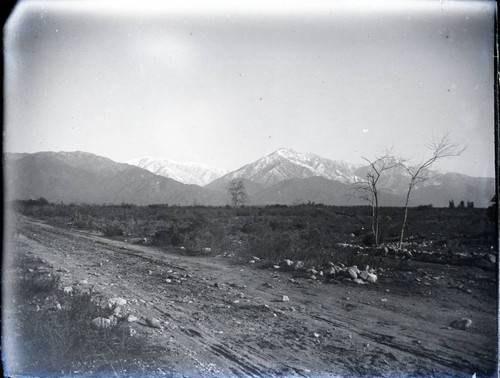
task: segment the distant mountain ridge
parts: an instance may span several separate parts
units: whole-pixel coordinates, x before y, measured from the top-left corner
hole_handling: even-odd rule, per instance
[[[26,199],[43,197],[52,202],[111,204],[129,203],[141,205],[164,203],[175,205],[193,205],[198,204],[219,205],[225,202],[225,195],[196,185],[186,185],[169,178],[156,175],[146,170],[128,164],[115,162],[108,158],[85,152],[78,151],[74,152],[40,152],[23,156],[4,154],[4,166],[6,186],[8,197],[12,199]]]
[[[296,178],[303,179],[317,176],[345,183],[353,183],[357,178],[355,172],[360,166],[347,163],[343,161],[335,161],[321,157],[311,153],[302,153],[289,149],[281,148],[268,155],[223,176],[219,179],[221,183],[227,183],[233,179],[244,178],[266,186],[269,186],[285,180]]]
[[[23,199],[44,197],[52,202],[99,203],[129,203],[141,205],[160,203],[175,205],[225,205],[230,203],[226,185],[233,179],[242,179],[249,198],[248,205],[293,204],[312,202],[341,206],[348,205],[365,205],[368,204],[352,196],[353,183],[365,178],[368,167],[330,160],[314,154],[297,152],[281,148],[271,154],[226,174],[203,186],[183,183],[130,164],[118,163],[104,157],[80,151],[68,152],[4,153],[4,165],[6,188],[10,198]],[[448,201],[453,199],[457,205],[461,201],[474,201],[476,207],[488,207],[495,192],[495,182],[494,178],[473,177],[456,173],[432,173],[429,179],[414,189],[409,206],[432,204],[437,207],[448,206]],[[387,172],[381,182],[380,188],[384,188],[380,198],[382,206],[403,206],[408,182],[408,174],[400,167]],[[175,164],[168,166],[171,160],[158,162],[157,168],[178,174],[184,173],[192,179],[195,175],[200,182],[208,181],[211,174],[206,171],[202,164],[194,164],[185,171]],[[145,164],[149,162],[152,170],[156,159],[136,163]]]
[[[182,163],[170,159],[164,158],[143,157],[128,161],[127,164],[134,165],[147,170],[158,175],[170,178],[185,184],[193,184],[203,186],[217,179],[228,172],[226,170],[199,163],[192,162],[190,163]]]

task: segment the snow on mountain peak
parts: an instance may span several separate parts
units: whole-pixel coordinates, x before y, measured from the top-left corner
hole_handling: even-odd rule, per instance
[[[318,176],[347,183],[355,182],[357,178],[355,174],[356,166],[350,165],[344,162],[339,162],[324,158],[314,154],[298,152],[292,149],[280,148],[272,153],[252,163],[246,165],[237,170],[230,173],[223,177],[224,180],[243,178],[265,185],[272,185],[281,181],[296,178],[306,178]]]
[[[158,175],[171,178],[185,184],[193,184],[202,186],[211,182],[224,175],[227,171],[223,169],[199,163],[192,162],[184,163],[179,162],[166,158],[143,157],[131,160],[126,163],[137,166],[150,171]]]

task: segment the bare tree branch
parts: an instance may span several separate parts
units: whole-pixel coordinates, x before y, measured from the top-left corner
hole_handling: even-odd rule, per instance
[[[434,137],[432,140],[425,142],[426,146],[431,152],[431,156],[423,162],[417,165],[410,166],[406,164],[402,164],[406,171],[410,177],[405,203],[405,210],[398,248],[401,249],[403,241],[405,228],[407,222],[408,206],[410,197],[413,190],[417,185],[429,179],[430,171],[430,167],[439,160],[446,158],[460,156],[465,150],[467,148],[460,143],[451,142],[450,137],[450,133],[448,132],[438,138]]]

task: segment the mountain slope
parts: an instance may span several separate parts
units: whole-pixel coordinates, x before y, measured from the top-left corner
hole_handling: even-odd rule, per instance
[[[193,184],[203,186],[217,179],[228,172],[222,169],[198,163],[180,163],[170,159],[162,158],[143,157],[131,160],[127,162],[128,164],[140,167],[158,175],[170,178],[185,184]]]
[[[290,204],[309,201],[313,202],[339,205],[359,203],[353,200],[347,200],[353,183],[364,180],[369,169],[368,165],[362,166],[329,160],[313,154],[296,152],[292,150],[280,149],[269,155],[227,174],[204,187],[223,192],[231,179],[243,179],[251,204],[264,204],[277,203]],[[476,207],[486,207],[490,205],[490,200],[495,192],[494,179],[472,177],[456,173],[443,174],[429,171],[429,178],[415,187],[410,200],[410,207],[428,203],[440,207],[447,206],[450,199],[458,203],[462,200],[474,202]],[[403,206],[410,178],[404,167],[399,166],[385,172],[378,183],[378,187],[381,192],[381,206]]]
[[[8,154],[4,156],[7,188],[10,199],[23,199],[44,197],[51,202],[100,203],[106,203],[115,204],[124,202],[142,205],[157,203],[185,205],[202,204],[219,205],[227,203],[224,194],[193,185],[186,185],[171,179],[156,175],[146,170],[126,164],[118,163],[106,158],[85,152],[41,152],[10,160]]]
[[[227,186],[227,183],[233,179],[237,179],[244,178],[267,187],[282,181],[296,178],[301,179],[319,176],[345,183],[352,182],[357,178],[354,174],[354,170],[358,167],[342,161],[335,161],[321,157],[311,153],[301,153],[288,149],[279,149],[271,154],[255,161],[225,175],[218,179],[214,186]]]

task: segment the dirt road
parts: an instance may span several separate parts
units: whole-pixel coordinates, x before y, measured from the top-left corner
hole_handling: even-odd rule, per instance
[[[242,265],[223,257],[188,257],[174,252],[107,239],[94,234],[55,227],[24,217],[18,247],[42,258],[61,273],[63,285],[70,285],[79,290],[94,290],[96,297],[121,297],[127,300],[126,310],[140,319],[133,326],[138,333],[146,334],[157,355],[158,366],[151,366],[152,371],[166,371],[193,376],[274,376],[431,375],[480,376],[494,374],[497,337],[496,328],[496,293],[494,273],[476,268],[426,264],[416,265],[412,272],[387,272],[380,274],[378,284],[363,285],[342,281],[334,285],[303,278],[292,278],[291,273],[259,268],[257,264]],[[450,321],[464,317],[473,319],[473,327],[468,331],[449,328]],[[155,317],[161,321],[163,329],[147,327],[145,317]],[[290,301],[282,301],[285,294]]]

